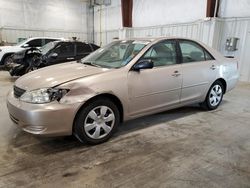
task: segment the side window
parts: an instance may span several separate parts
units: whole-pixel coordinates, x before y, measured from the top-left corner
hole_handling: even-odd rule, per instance
[[[120,58],[123,60],[122,65],[125,65],[131,61],[142,49],[143,48],[145,47],[145,44],[138,43],[134,43],[133,41],[133,43],[126,47],[125,48],[121,46],[120,48],[120,52],[123,52],[119,54],[122,56]]]
[[[205,53],[205,59],[208,60],[214,60],[214,58],[205,50],[204,49]]]
[[[65,57],[74,56],[74,44],[72,43],[63,43],[65,44],[58,45],[54,51],[53,52],[58,54],[59,57]]]
[[[45,44],[50,43],[48,42],[58,41],[55,39],[45,39]]]
[[[205,61],[205,57],[203,48],[201,47],[197,44],[191,41],[181,41],[179,42],[182,54],[183,62],[183,63],[194,62]]]
[[[77,55],[82,55],[87,53],[92,52],[92,51],[91,47],[87,44],[81,43],[77,42],[79,43],[76,43]]]
[[[100,47],[94,44],[90,44],[92,47],[94,51],[100,48]]]
[[[152,47],[144,54],[142,58],[149,59],[151,59],[153,62],[155,67],[159,66],[163,66],[177,64],[176,51],[175,42],[171,41],[165,41],[157,44]]]
[[[41,47],[42,45],[42,39],[35,39],[33,40],[32,40],[26,43],[30,46],[28,47]]]

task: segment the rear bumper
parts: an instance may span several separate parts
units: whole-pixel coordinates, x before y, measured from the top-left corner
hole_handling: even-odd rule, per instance
[[[37,104],[25,103],[14,97],[13,92],[8,93],[7,105],[11,120],[25,131],[34,134],[38,135],[51,136],[55,136],[72,135],[72,130],[73,124],[76,112],[79,106],[74,104],[73,105],[61,104],[57,102],[57,101],[45,104]]]
[[[239,73],[236,74],[229,79],[227,81],[227,91],[225,92],[228,92],[232,90],[234,88],[235,88],[238,82],[239,78]]]

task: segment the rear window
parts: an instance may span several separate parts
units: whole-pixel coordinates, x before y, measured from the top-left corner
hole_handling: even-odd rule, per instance
[[[100,47],[94,44],[90,44],[88,45],[92,45],[91,46],[94,51],[100,48]]]

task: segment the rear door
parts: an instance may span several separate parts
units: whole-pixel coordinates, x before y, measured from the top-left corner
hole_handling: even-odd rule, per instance
[[[187,40],[179,40],[179,45],[181,53],[182,59],[182,68],[183,80],[181,94],[181,102],[198,101],[203,97],[211,83],[215,80],[217,72],[216,70],[217,68],[216,61],[208,51],[199,44],[193,41]]]

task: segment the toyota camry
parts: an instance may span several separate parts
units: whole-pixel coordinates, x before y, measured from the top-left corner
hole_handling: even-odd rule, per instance
[[[11,119],[26,132],[38,135],[56,136],[61,135],[74,135],[82,142],[86,142],[90,144],[97,144],[108,140],[115,131],[118,125],[125,121],[139,117],[160,112],[190,104],[197,103],[208,110],[214,110],[220,105],[223,95],[235,87],[238,79],[238,68],[237,61],[223,56],[215,50],[198,41],[181,38],[147,38],[139,39],[117,40],[98,50],[78,62],[65,63],[44,68],[32,72],[19,78],[8,95],[7,104]]]

